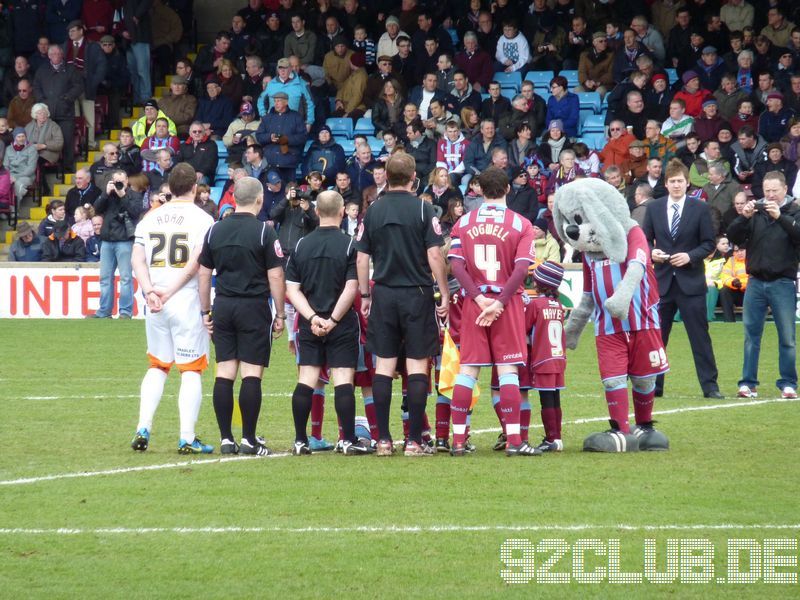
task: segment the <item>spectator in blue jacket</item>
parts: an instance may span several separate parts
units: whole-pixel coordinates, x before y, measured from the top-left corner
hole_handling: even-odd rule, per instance
[[[325,181],[333,181],[337,173],[345,169],[345,155],[342,146],[335,142],[331,135],[331,130],[327,125],[323,125],[320,129],[318,135],[318,139],[311,144],[306,154],[306,158],[302,174],[307,175],[314,171],[318,171],[323,174]]]
[[[274,98],[276,93],[281,92],[288,96],[288,108],[299,113],[304,112],[306,131],[310,131],[315,119],[315,105],[313,99],[306,83],[301,77],[292,73],[289,60],[285,57],[277,61],[276,76],[270,81],[258,100],[257,105],[259,115],[265,115],[268,108],[274,107]],[[301,111],[301,104],[303,104],[304,111]],[[269,106],[265,105],[269,98]]]
[[[549,128],[550,122],[557,119],[562,121],[565,133],[572,138],[578,136],[578,127],[580,111],[580,105],[578,96],[567,89],[568,84],[566,78],[562,76],[555,76],[550,83],[551,97],[547,100],[546,127]]]
[[[207,98],[201,98],[198,103],[198,110],[194,119],[202,123],[210,125],[211,133],[213,139],[222,139],[228,127],[236,115],[236,110],[231,100],[221,94],[221,86],[219,82],[216,78],[210,78],[206,84]]]
[[[779,142],[782,137],[785,136],[789,129],[789,122],[794,115],[794,113],[791,109],[784,107],[784,96],[779,92],[773,92],[768,95],[766,100],[767,110],[762,113],[759,119],[758,132],[768,143]]]
[[[299,113],[288,107],[289,98],[287,92],[277,92],[272,97],[273,106],[262,118],[256,134],[256,141],[262,145],[264,152],[264,156],[270,166],[278,171],[283,181],[287,182],[295,180],[295,170],[300,161],[307,134],[306,126]]]

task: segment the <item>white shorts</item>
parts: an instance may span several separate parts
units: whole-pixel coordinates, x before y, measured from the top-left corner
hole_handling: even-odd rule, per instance
[[[209,348],[209,336],[202,319],[198,294],[196,289],[184,289],[175,294],[164,306],[163,310],[157,313],[147,313],[146,321],[147,352],[152,366],[168,370],[174,363],[180,371],[204,371],[208,364]]]

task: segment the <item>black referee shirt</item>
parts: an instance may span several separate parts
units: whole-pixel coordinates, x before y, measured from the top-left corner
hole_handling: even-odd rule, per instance
[[[320,227],[299,240],[288,262],[286,269],[286,282],[298,284],[314,311],[321,316],[329,317],[348,280],[357,280],[356,267],[356,255],[352,238],[336,227]]]
[[[229,217],[214,224],[206,235],[199,259],[200,264],[210,269],[216,269],[216,295],[232,297],[266,297],[270,293],[267,270],[282,266],[282,253],[275,229],[248,213],[234,213]]]
[[[431,286],[433,280],[427,257],[427,249],[443,245],[440,225],[432,206],[406,191],[389,191],[375,201],[368,209],[356,238],[356,250],[372,256],[374,270],[373,279],[376,283],[394,287]]]

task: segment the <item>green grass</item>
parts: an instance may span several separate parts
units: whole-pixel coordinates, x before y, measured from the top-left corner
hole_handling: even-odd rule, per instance
[[[5,597],[207,597],[331,597],[335,596],[396,597],[423,594],[433,597],[628,596],[715,596],[732,591],[739,597],[797,597],[798,586],[673,583],[669,585],[572,584],[551,586],[533,580],[527,585],[506,585],[501,577],[500,547],[507,538],[566,540],[571,545],[580,539],[621,540],[621,570],[642,573],[644,539],[657,540],[659,570],[665,570],[667,539],[708,539],[715,549],[715,577],[726,575],[726,545],[729,538],[797,538],[800,528],[760,529],[754,525],[798,525],[798,450],[788,441],[797,421],[798,404],[777,402],[733,408],[681,412],[658,417],[673,446],[670,452],[611,456],[580,453],[582,438],[606,425],[596,422],[573,424],[577,420],[606,416],[592,338],[586,334],[578,350],[570,354],[564,408],[566,451],[560,455],[511,460],[491,451],[495,431],[475,435],[479,453],[464,459],[346,458],[334,454],[195,464],[175,452],[177,439],[176,374],[170,376],[147,454],[133,454],[128,445],[138,418],[138,387],[146,366],[143,322],[20,321],[0,321],[0,437],[0,480],[178,463],[179,467],[0,485],[0,589]],[[677,325],[668,354],[672,367],[666,397],[657,401],[656,411],[742,403],[734,397],[741,366],[741,325],[714,324],[712,330],[726,401],[707,401],[701,397],[684,331]],[[274,450],[287,451],[292,441],[290,402],[294,370],[283,338],[263,384],[265,396],[260,429]],[[775,398],[777,340],[770,323],[763,342],[761,398]],[[205,400],[197,430],[207,441],[216,442],[216,426],[210,400],[213,372],[204,375]],[[498,426],[488,398],[482,398],[473,418],[473,429],[486,430]],[[326,437],[336,437],[332,401],[326,414]],[[572,551],[551,569],[565,574],[572,570]],[[252,528],[256,531],[197,532],[196,528]],[[590,569],[607,563],[607,558],[586,554]],[[400,435],[399,400],[393,404],[395,436]],[[641,530],[641,526],[675,526],[688,529]],[[420,531],[392,531],[392,527],[421,527]],[[535,553],[537,567],[551,554]],[[778,570],[797,574],[798,564]]]

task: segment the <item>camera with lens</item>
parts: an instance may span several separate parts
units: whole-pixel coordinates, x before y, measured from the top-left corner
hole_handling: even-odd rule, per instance
[[[755,201],[754,205],[756,210],[763,212],[766,210],[766,200],[764,199],[760,199]]]
[[[124,189],[124,183],[120,181],[117,181],[113,183],[116,190],[121,191]]]
[[[296,198],[299,200],[305,200],[310,202],[312,199],[312,195],[310,191],[306,190],[302,190],[298,188],[297,190],[296,188]]]

